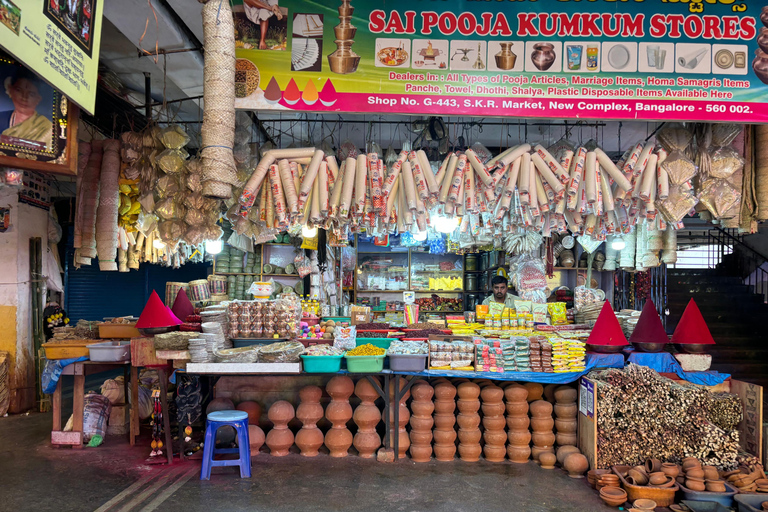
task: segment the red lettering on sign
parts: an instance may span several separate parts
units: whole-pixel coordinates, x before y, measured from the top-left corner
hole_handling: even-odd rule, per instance
[[[542,35],[546,37],[554,36],[557,31],[557,20],[554,16],[550,17],[550,15],[546,13],[539,13],[539,29]],[[549,27],[547,23],[548,19],[550,22]]]
[[[405,11],[406,21],[406,34],[415,34],[415,21],[416,11]]]
[[[528,36],[538,36],[539,32],[538,31],[532,22],[536,15],[535,13],[518,13],[518,35],[523,37]]]
[[[670,27],[668,35],[674,38],[679,38],[681,35],[680,28],[680,24],[683,22],[684,18],[682,15],[677,14],[667,15],[667,22]]]
[[[750,17],[745,17],[740,20],[741,30],[741,38],[745,40],[751,40],[755,37],[757,33],[756,26],[756,22],[754,18]]]
[[[485,36],[488,35],[491,29],[491,24],[493,17],[493,13],[487,12],[481,13],[482,20],[482,24],[477,28],[476,33],[481,36]]]
[[[430,11],[425,11],[421,13],[422,17],[422,26],[421,33],[427,35],[432,33],[432,27],[436,26],[438,21],[438,16],[436,12]]]
[[[697,38],[701,36],[704,28],[704,25],[702,21],[698,16],[694,15],[690,15],[686,17],[684,25],[684,29],[687,37],[693,38]]]
[[[710,39],[722,39],[723,34],[720,25],[720,18],[716,16],[706,15],[703,16],[704,28],[704,37]]]
[[[457,19],[455,15],[451,12],[447,12],[440,15],[438,26],[440,32],[446,35],[451,35],[456,31],[457,27]]]
[[[586,37],[587,36],[601,36],[602,33],[596,22],[600,15],[595,13],[589,14],[582,14],[582,30],[581,35]]]
[[[373,10],[369,16],[369,31],[373,33],[378,33],[382,32],[385,26],[385,19],[386,13],[382,10]]]
[[[553,15],[553,18],[559,19],[560,28],[557,34],[561,37],[570,36],[576,36],[580,35],[580,30],[579,25],[581,14],[575,14],[571,17],[564,13],[558,13]]]
[[[477,25],[477,21],[474,14],[467,12],[463,12],[458,19],[458,29],[461,34],[467,36],[472,35],[475,31]]]
[[[386,33],[403,33],[405,29],[404,28],[401,18],[397,11],[391,11],[390,17],[389,21],[383,31]]]
[[[637,14],[634,18],[629,14],[621,14],[621,19],[622,17],[624,27],[622,33],[622,37],[644,37],[643,22],[645,15],[643,14]]]
[[[602,22],[603,32],[605,36],[610,37],[615,37],[620,33],[621,27],[620,20],[615,18],[612,14],[601,14]],[[614,23],[614,28],[611,27],[611,21],[615,22]]]
[[[509,25],[508,21],[506,17],[502,12],[497,15],[496,21],[491,31],[490,35],[494,36],[498,35],[505,36],[509,36],[514,35]]]

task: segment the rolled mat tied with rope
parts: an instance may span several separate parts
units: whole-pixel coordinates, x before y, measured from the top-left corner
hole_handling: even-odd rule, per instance
[[[229,2],[221,0],[198,0],[204,4],[202,11],[205,53],[204,76],[204,110],[202,131],[202,173],[203,195],[210,198],[228,199],[232,197],[232,186],[237,183],[237,174],[233,151],[235,131],[235,44],[233,15]]]

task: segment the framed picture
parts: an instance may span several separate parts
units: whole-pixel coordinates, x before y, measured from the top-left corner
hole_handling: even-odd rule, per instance
[[[63,95],[27,69],[8,59],[0,59],[0,166],[43,172],[75,175],[77,171],[77,129],[79,114],[77,107],[66,99]]]

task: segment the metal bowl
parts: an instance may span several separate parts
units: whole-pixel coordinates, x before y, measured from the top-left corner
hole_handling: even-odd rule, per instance
[[[707,352],[706,347],[709,345],[703,344],[675,344],[678,351],[687,353],[692,354],[699,354]]]
[[[596,345],[586,344],[587,351],[602,353],[618,353],[622,351],[626,346],[599,345]]]
[[[169,327],[143,328],[139,328],[138,330],[142,336],[154,336],[160,334],[176,331],[180,328],[177,326],[171,326]]]
[[[634,348],[642,352],[654,353],[663,351],[667,343],[665,342],[654,343],[638,342],[633,342],[632,344]]]

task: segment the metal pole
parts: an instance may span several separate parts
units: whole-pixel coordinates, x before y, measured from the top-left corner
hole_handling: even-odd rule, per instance
[[[148,121],[152,119],[152,110],[151,85],[151,76],[149,72],[144,72],[145,82],[145,115]]]

